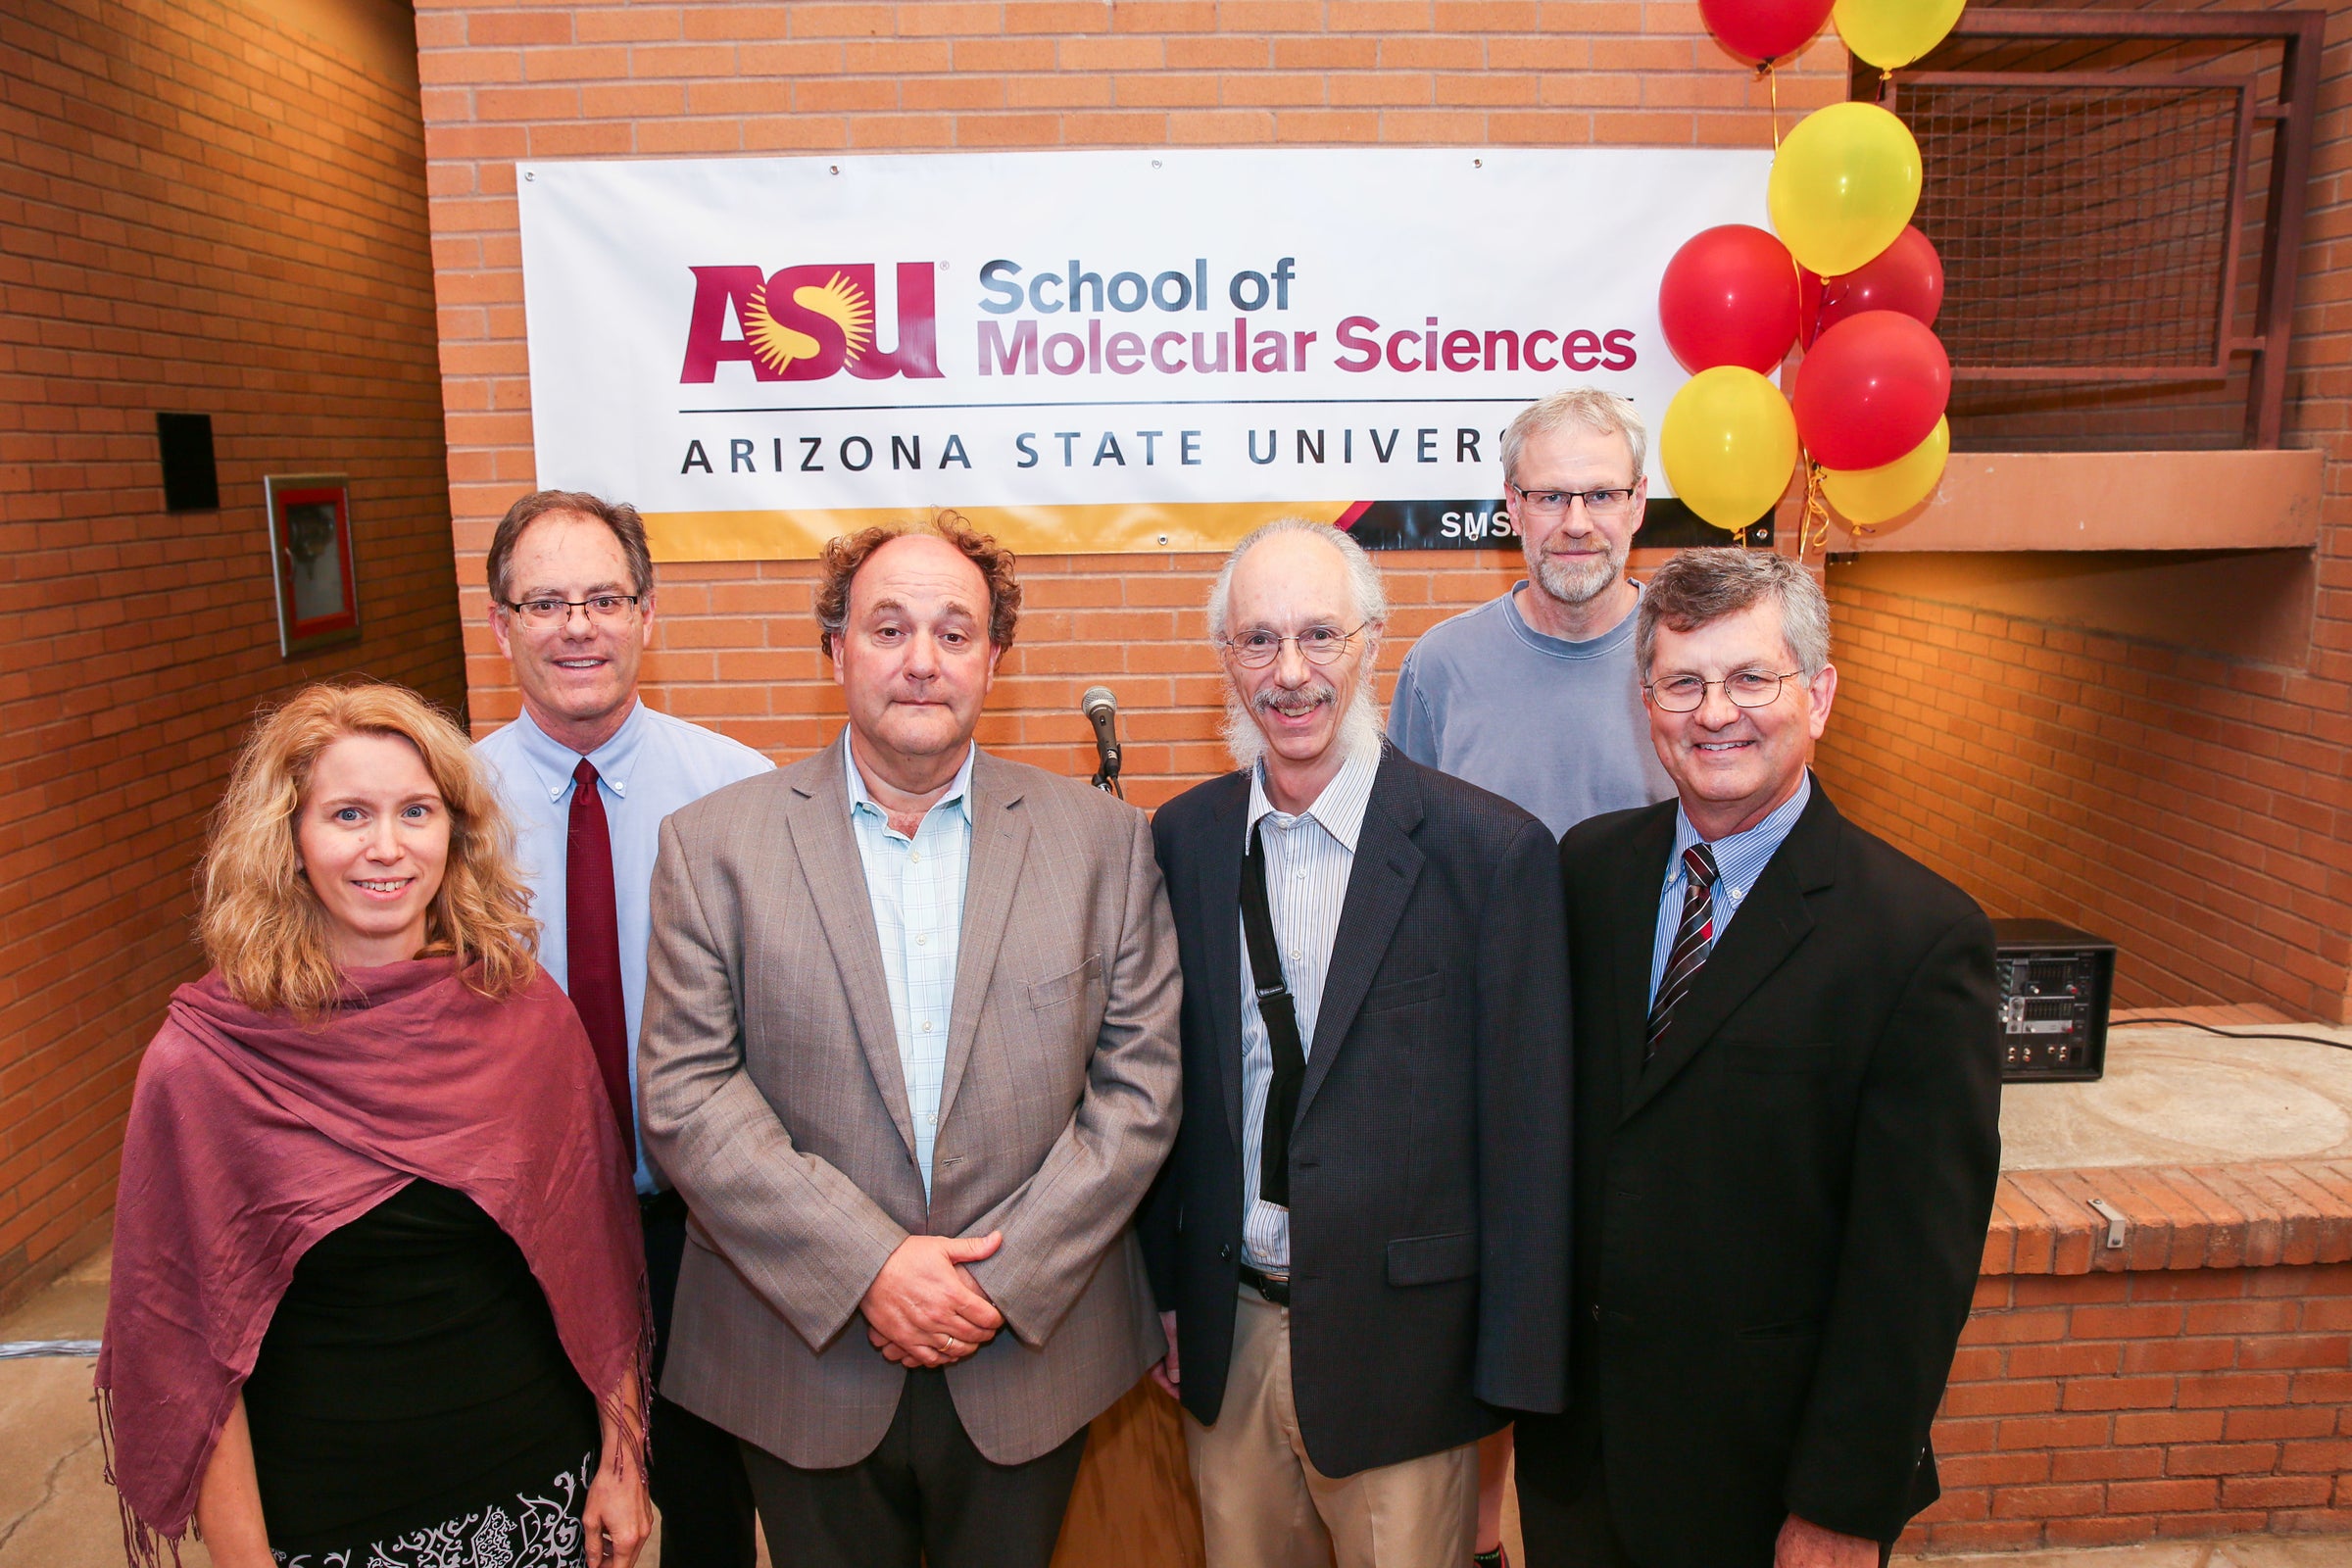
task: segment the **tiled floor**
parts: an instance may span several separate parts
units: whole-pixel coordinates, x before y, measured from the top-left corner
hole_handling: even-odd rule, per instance
[[[72,1356],[0,1361],[0,1568],[122,1568],[123,1558],[114,1494],[105,1482],[90,1389],[92,1361]],[[2352,1568],[2352,1538],[2261,1538],[2115,1548],[1923,1559],[1897,1558],[1898,1563],[1932,1563],[1936,1568]],[[0,1341],[96,1339],[103,1324],[108,1259],[101,1254],[0,1322]],[[182,1555],[183,1568],[210,1568],[209,1554],[192,1542]],[[658,1541],[640,1568],[660,1568]]]

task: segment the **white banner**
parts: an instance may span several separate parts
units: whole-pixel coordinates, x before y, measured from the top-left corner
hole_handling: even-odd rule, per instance
[[[1584,149],[1147,151],[521,164],[518,187],[538,481],[637,504],[664,560],[806,557],[843,528],[951,506],[1029,552],[1220,547],[1264,518],[1295,512],[1349,524],[1370,545],[1465,546],[1498,539],[1499,432],[1522,405],[1564,384],[1592,383],[1633,398],[1652,426],[1684,377],[1657,325],[1658,280],[1682,242],[1719,222],[1764,223],[1769,151]],[[1652,448],[1650,494],[1667,495]]]

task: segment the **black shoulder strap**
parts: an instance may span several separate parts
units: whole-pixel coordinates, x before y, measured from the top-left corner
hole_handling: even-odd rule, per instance
[[[1260,1199],[1279,1206],[1288,1207],[1288,1141],[1304,1073],[1304,1053],[1294,1001],[1287,985],[1270,915],[1264,860],[1257,825],[1253,822],[1243,868],[1241,906],[1251,982],[1271,1049],[1273,1069],[1261,1126]]]

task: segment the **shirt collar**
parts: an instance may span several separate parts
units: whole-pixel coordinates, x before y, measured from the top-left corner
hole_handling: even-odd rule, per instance
[[[1683,856],[1688,849],[1703,842],[1708,844],[1720,867],[1726,859],[1753,860],[1759,871],[1788,835],[1809,801],[1811,788],[1809,768],[1793,795],[1752,827],[1711,842],[1704,840],[1690,821],[1683,806],[1678,803],[1676,835],[1670,861],[1669,886],[1684,875]]]
[[[1636,634],[1639,617],[1639,602],[1645,589],[1640,579],[1626,578],[1637,593],[1637,607],[1613,627],[1590,639],[1575,641],[1560,639],[1539,631],[1528,622],[1517,602],[1517,592],[1530,586],[1528,579],[1520,579],[1501,597],[1507,625],[1519,640],[1542,653],[1565,659],[1593,659],[1618,653]]]
[[[968,825],[971,820],[970,782],[978,748],[975,742],[967,744],[967,754],[946,792],[931,808],[934,811],[941,806],[951,805],[956,808]],[[852,817],[862,808],[887,822],[887,813],[871,797],[857,766],[845,727],[842,745]]]
[[[581,755],[546,734],[524,709],[514,720],[521,752],[552,801],[561,800],[571,785]],[[623,801],[648,722],[642,701],[637,701],[617,731],[587,757],[601,779]]]
[[[1260,818],[1271,813],[1289,822],[1310,817],[1352,854],[1355,850],[1371,790],[1383,750],[1378,744],[1351,755],[1307,809],[1289,817],[1277,810],[1265,792],[1263,760],[1251,769],[1250,801],[1246,831],[1252,830]]]

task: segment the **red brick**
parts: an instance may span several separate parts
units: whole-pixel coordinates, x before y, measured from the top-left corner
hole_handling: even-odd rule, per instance
[[[440,46],[421,72],[437,104],[468,107],[426,141],[416,87],[384,79],[381,63],[416,46],[407,12],[374,43],[321,41],[280,8],[210,5],[209,0],[67,0],[7,7],[0,97],[19,113],[2,166],[39,173],[39,200],[12,184],[0,269],[12,286],[0,322],[48,321],[55,354],[26,339],[0,353],[0,600],[17,612],[1,662],[0,875],[0,1307],[105,1244],[122,1121],[137,1061],[172,988],[204,968],[191,937],[191,875],[210,812],[255,710],[312,680],[368,671],[466,711],[436,345],[435,254],[427,245],[428,157],[440,160],[468,208],[499,188],[525,148],[525,129],[474,111],[472,81],[520,81],[532,46],[568,46],[568,14],[428,16],[420,31]],[[363,637],[357,643],[281,662],[268,572],[262,476],[309,467],[349,472]],[[154,409],[213,414],[222,503],[216,511],[166,513],[155,463]],[[445,264],[487,272],[485,251],[454,234]],[[96,155],[65,157],[95,125],[105,129]],[[37,261],[37,290],[6,266]]]

